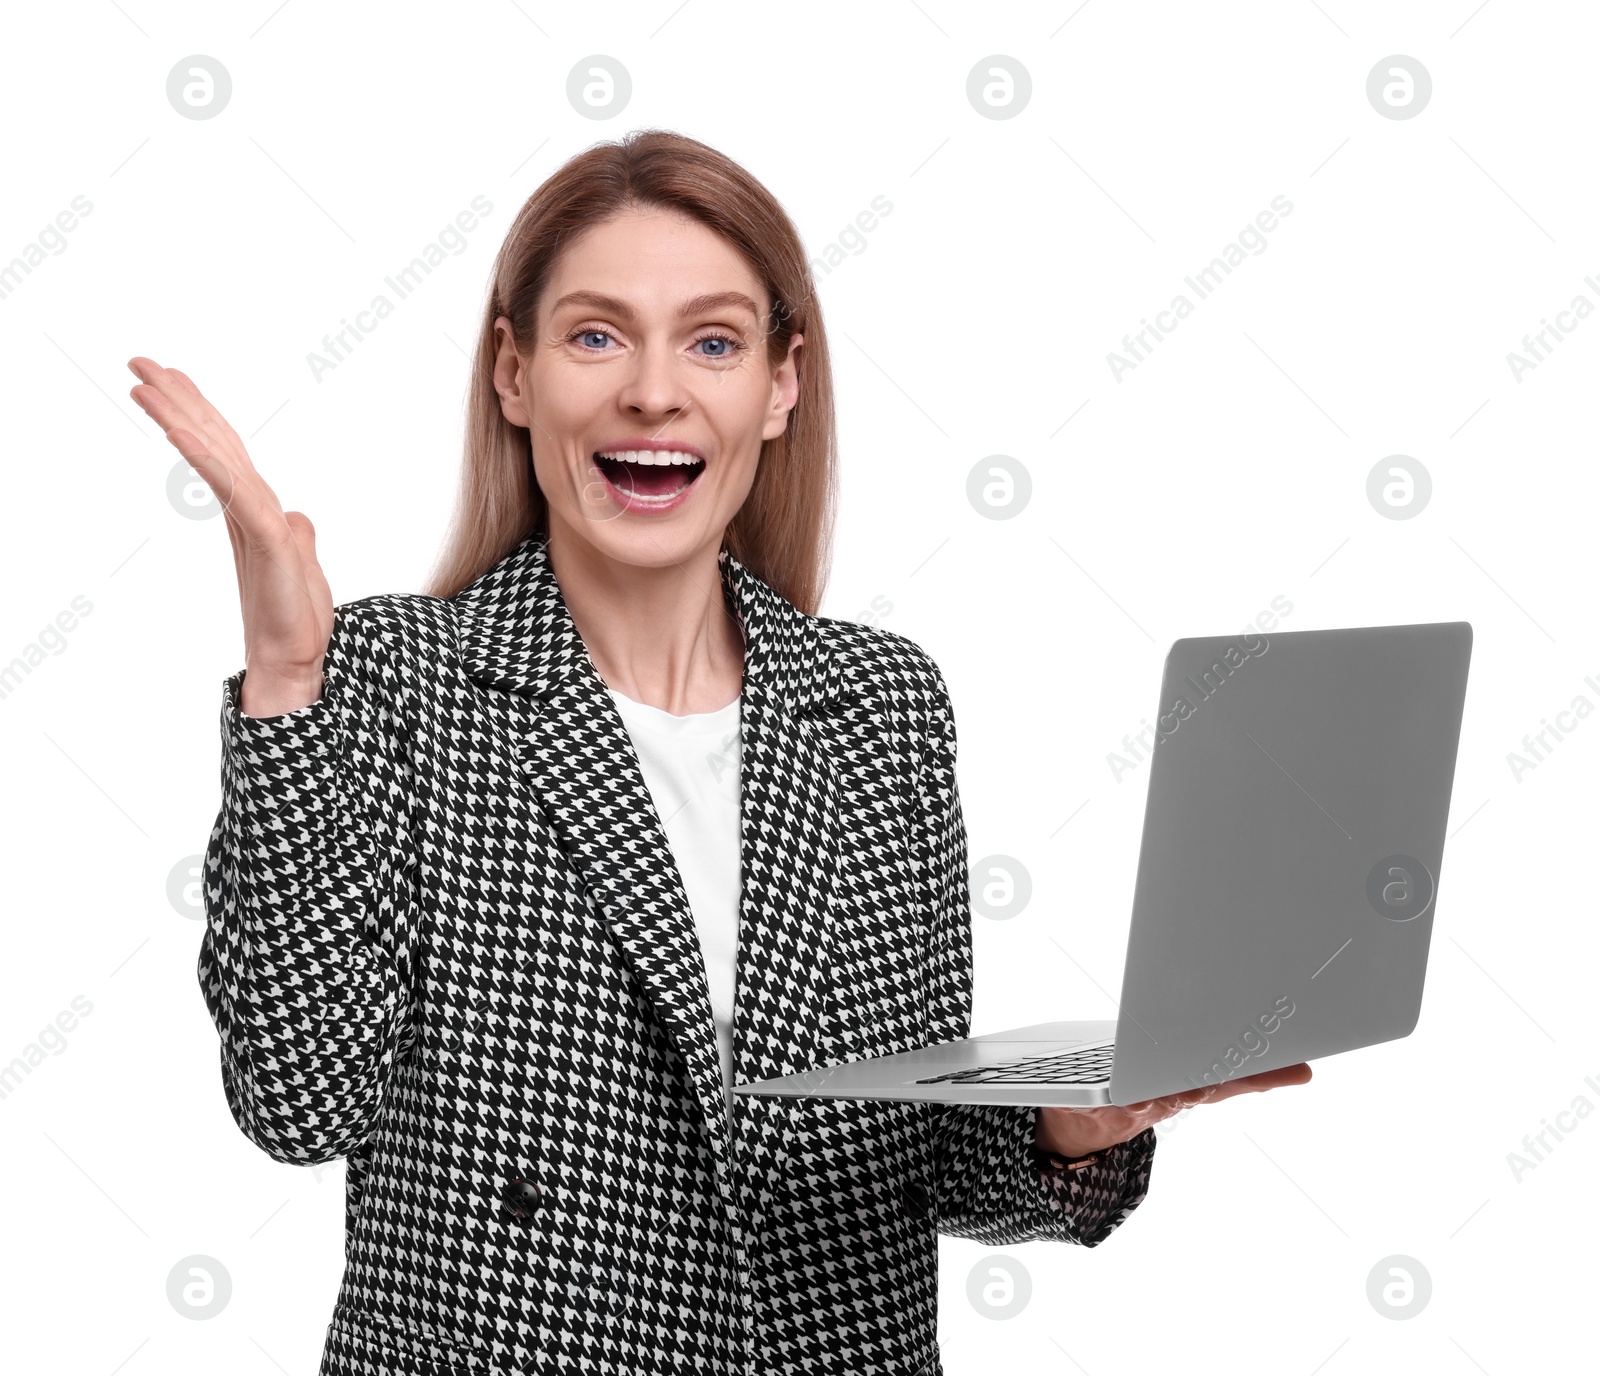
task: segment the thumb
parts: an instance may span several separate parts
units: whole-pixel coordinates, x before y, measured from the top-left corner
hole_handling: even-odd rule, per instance
[[[310,518],[300,511],[288,511],[283,514],[302,557],[309,562],[315,563],[315,530]]]
[[[304,512],[290,511],[283,514],[294,539],[299,559],[300,570],[304,580],[304,587],[314,606],[326,611],[331,605],[331,593],[317,557],[315,528],[309,517]]]

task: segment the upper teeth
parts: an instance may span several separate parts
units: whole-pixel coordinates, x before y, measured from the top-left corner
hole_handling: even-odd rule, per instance
[[[696,456],[682,451],[601,451],[598,457],[632,463],[647,465],[689,465],[701,462]]]

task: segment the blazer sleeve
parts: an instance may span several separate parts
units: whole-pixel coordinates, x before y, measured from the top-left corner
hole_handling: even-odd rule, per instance
[[[933,1105],[936,1214],[938,1231],[995,1245],[1052,1239],[1092,1247],[1104,1241],[1146,1196],[1155,1146],[1153,1128],[1108,1150],[1100,1162],[1068,1178],[1038,1172],[1031,1161],[1037,1111],[1033,1106]],[[917,776],[915,845],[932,927],[929,973],[930,1033],[934,1043],[971,1036],[972,943],[968,843],[956,782],[956,739],[950,698],[941,672],[932,665],[934,692],[926,752]]]
[[[412,748],[414,733],[394,668],[392,598],[370,598],[336,608],[320,700],[290,712],[252,719],[239,711],[243,669],[223,681],[221,804],[204,856],[204,930],[197,973],[207,1009],[219,1036],[222,1079],[228,1106],[244,1134],[274,1159],[295,1164],[321,1163],[344,1155],[371,1135],[396,1063],[414,1041],[409,1025],[417,923],[415,818],[418,814]]]

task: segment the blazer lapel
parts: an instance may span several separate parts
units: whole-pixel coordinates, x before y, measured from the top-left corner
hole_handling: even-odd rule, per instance
[[[534,533],[454,598],[464,667],[474,681],[525,695],[525,709],[515,713],[513,750],[524,784],[535,793],[682,1060],[726,1198],[738,1199],[728,1168],[758,1164],[755,1183],[764,1184],[781,1162],[781,1139],[800,1100],[735,1096],[739,1142],[730,1141],[702,950],[678,870],[627,732],[568,612],[542,536]],[[829,726],[853,693],[848,674],[818,637],[815,621],[792,606],[724,550],[718,564],[726,604],[744,629],[745,655],[741,717],[740,923],[734,1020],[735,1083],[798,1072],[814,1066],[822,1025],[833,994],[831,953],[838,802]]]

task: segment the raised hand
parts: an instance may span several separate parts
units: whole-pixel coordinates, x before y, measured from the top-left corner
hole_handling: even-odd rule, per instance
[[[275,494],[254,467],[239,436],[185,373],[137,355],[127,365],[140,380],[129,395],[165,432],[168,439],[201,476],[221,504],[234,554],[244,634],[246,673],[240,688],[240,709],[248,716],[274,716],[317,701],[321,694],[323,661],[334,623],[332,595],[315,555],[315,533],[310,519],[299,511],[284,513]]]

